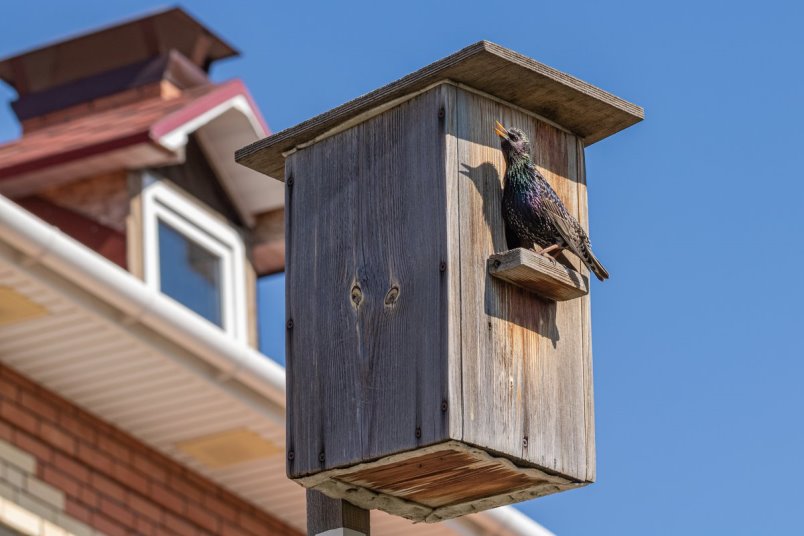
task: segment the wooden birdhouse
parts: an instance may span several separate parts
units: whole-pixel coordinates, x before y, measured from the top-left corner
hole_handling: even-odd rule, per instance
[[[287,397],[287,472],[298,483],[365,508],[376,508],[417,521],[432,522],[581,486],[595,480],[590,313],[587,270],[574,255],[564,253],[556,263],[527,250],[507,251],[501,211],[501,189],[505,166],[494,121],[523,129],[533,142],[535,162],[581,225],[588,226],[584,148],[642,119],[642,109],[588,84],[492,43],[479,42],[382,88],[238,151],[236,161],[286,183]]]

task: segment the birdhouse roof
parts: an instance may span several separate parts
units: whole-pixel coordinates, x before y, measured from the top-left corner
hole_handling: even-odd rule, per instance
[[[283,153],[308,142],[345,123],[351,123],[373,110],[393,106],[397,100],[445,80],[474,88],[550,120],[578,135],[589,145],[641,121],[645,115],[642,108],[583,81],[499,45],[486,41],[480,41],[387,85],[315,117],[236,151],[236,162],[278,179],[283,179],[284,160]]]

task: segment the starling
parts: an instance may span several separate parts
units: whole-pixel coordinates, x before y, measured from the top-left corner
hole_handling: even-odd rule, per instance
[[[532,160],[530,143],[524,132],[516,128],[507,129],[497,121],[495,131],[500,138],[506,164],[503,193],[502,212],[506,228],[506,238],[509,248],[518,247],[532,248],[545,255],[556,255],[566,248],[579,257],[601,282],[608,278],[609,274],[592,252],[588,236],[574,217],[570,215],[563,203],[549,184],[536,168]]]

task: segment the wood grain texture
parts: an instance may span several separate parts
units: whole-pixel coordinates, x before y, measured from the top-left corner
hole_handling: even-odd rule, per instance
[[[377,509],[418,522],[433,523],[505,505],[580,487],[585,484],[534,467],[524,466],[457,441],[449,441],[393,455],[347,468],[333,469],[297,480],[302,486],[320,491],[331,497],[340,498],[346,497],[353,504],[366,509]]]
[[[447,414],[441,407],[447,396],[447,318],[448,280],[441,266],[447,260],[445,213],[444,115],[438,113],[445,96],[441,90],[425,94],[380,116],[289,156],[286,171],[288,181],[286,202],[287,232],[287,316],[292,325],[287,337],[288,433],[288,473],[294,478],[441,441],[448,437]]]
[[[588,294],[560,303],[489,275],[488,258],[511,259],[519,266],[545,262],[543,269],[556,277],[581,278],[572,285],[588,289],[588,269],[569,252],[559,256],[557,265],[527,251],[507,252],[501,213],[501,192],[504,162],[493,127],[495,120],[523,129],[534,142],[534,161],[573,215],[587,227],[583,140],[529,114],[457,86],[444,83],[371,118],[290,154],[286,163],[287,337],[287,447],[289,476],[300,483],[367,508],[378,508],[416,520],[435,521],[584,485],[594,479],[594,436]],[[420,458],[447,447],[473,455],[471,464],[459,454]]]
[[[318,116],[238,150],[235,157],[237,162],[273,177],[282,178],[284,160],[282,153],[313,139],[342,123],[361,114],[413,92],[421,90],[441,80],[452,80],[494,95],[504,100],[554,121],[578,135],[587,146],[638,122],[645,116],[642,108],[565,73],[561,72],[515,52],[488,41],[480,41],[385,86]]]
[[[581,321],[587,297],[565,302],[546,300],[487,274],[487,260],[490,255],[507,250],[501,213],[501,193],[504,162],[493,127],[495,120],[523,129],[533,141],[535,162],[572,214],[579,215],[577,143],[574,136],[486,98],[458,89],[457,96],[458,159],[463,170],[455,177],[447,178],[458,182],[460,205],[460,238],[458,244],[450,244],[450,248],[460,248],[463,415],[463,441],[512,456],[578,480],[585,480],[587,461],[587,428],[585,382],[586,356]],[[559,260],[577,272],[582,266],[578,258],[561,256]]]
[[[370,536],[370,512],[341,499],[330,498],[319,491],[308,489],[306,493],[307,509],[307,536],[315,536],[330,530],[342,528],[354,530],[366,536]]]
[[[489,256],[488,271],[493,276],[552,300],[563,301],[574,299],[588,294],[588,276],[584,276],[531,250],[518,248]]]

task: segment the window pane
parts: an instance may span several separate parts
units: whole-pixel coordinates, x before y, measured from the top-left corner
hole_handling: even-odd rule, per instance
[[[159,264],[160,268],[160,286],[163,293],[173,298],[212,322],[222,327],[221,267],[222,262],[220,258],[189,239],[173,228],[162,221],[158,219]]]

